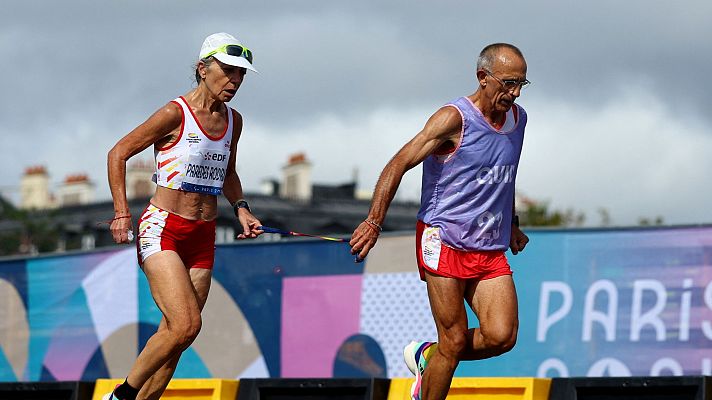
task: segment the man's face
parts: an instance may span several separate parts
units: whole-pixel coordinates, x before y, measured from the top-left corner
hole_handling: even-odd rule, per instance
[[[527,66],[525,61],[515,53],[508,49],[502,49],[497,56],[491,71],[486,71],[482,70],[478,71],[478,75],[484,96],[493,107],[494,111],[499,112],[506,112],[511,108],[515,100],[520,96],[522,88],[520,83],[525,82],[526,78]]]

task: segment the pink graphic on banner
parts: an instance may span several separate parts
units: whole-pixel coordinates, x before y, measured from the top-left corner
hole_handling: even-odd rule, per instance
[[[53,339],[48,348],[44,361],[46,367],[58,381],[67,380],[80,380],[88,362],[99,346],[96,336],[90,329],[82,329],[75,326],[61,326],[53,332]]]
[[[350,336],[359,332],[360,299],[362,283],[362,275],[335,275],[337,276],[285,278],[283,282],[282,307],[281,356],[281,377],[287,378],[304,377],[332,377],[333,363],[340,345]]]

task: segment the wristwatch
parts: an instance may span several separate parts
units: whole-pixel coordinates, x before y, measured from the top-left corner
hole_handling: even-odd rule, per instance
[[[248,202],[243,199],[239,199],[241,200],[238,200],[234,203],[233,204],[234,211],[237,213],[240,208],[244,208],[251,212]]]
[[[519,217],[518,215],[514,215],[512,218],[512,224],[517,227],[519,227]]]

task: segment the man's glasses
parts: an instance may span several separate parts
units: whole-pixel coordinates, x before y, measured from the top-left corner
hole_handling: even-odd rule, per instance
[[[531,83],[531,82],[526,79],[522,80],[512,79],[501,79],[497,77],[489,71],[483,69],[483,71],[501,84],[503,88],[509,91],[514,91],[518,87],[522,89]]]
[[[245,58],[248,62],[252,63],[253,59],[253,55],[251,51],[247,48],[239,45],[224,45],[214,50],[207,54],[204,58],[206,58],[218,53],[222,53],[227,54],[233,56],[241,57]]]

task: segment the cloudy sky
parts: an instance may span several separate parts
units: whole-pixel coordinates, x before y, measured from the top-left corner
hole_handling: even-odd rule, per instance
[[[479,50],[488,43],[504,41],[519,45],[528,60],[528,78],[533,82],[517,101],[528,110],[529,118],[517,189],[526,197],[549,202],[552,207],[586,212],[588,226],[600,225],[599,208],[607,209],[615,225],[633,225],[642,217],[663,217],[667,224],[712,223],[712,83],[712,2],[705,0],[684,1],[630,0],[505,2],[455,1],[186,1],[6,0],[0,18],[1,85],[0,126],[2,145],[0,191],[16,201],[18,181],[27,165],[46,165],[55,185],[72,173],[88,173],[97,186],[97,198],[108,199],[105,155],[115,142],[167,101],[192,89],[193,66],[205,35],[220,31],[232,32],[254,51],[259,75],[250,74],[231,104],[243,114],[245,123],[237,167],[247,191],[258,191],[263,178],[278,178],[289,154],[304,151],[313,164],[313,179],[321,184],[350,182],[356,169],[360,188],[372,188],[382,167],[443,103],[475,91],[474,64]],[[397,196],[402,199],[419,198],[420,169],[408,173]]]

